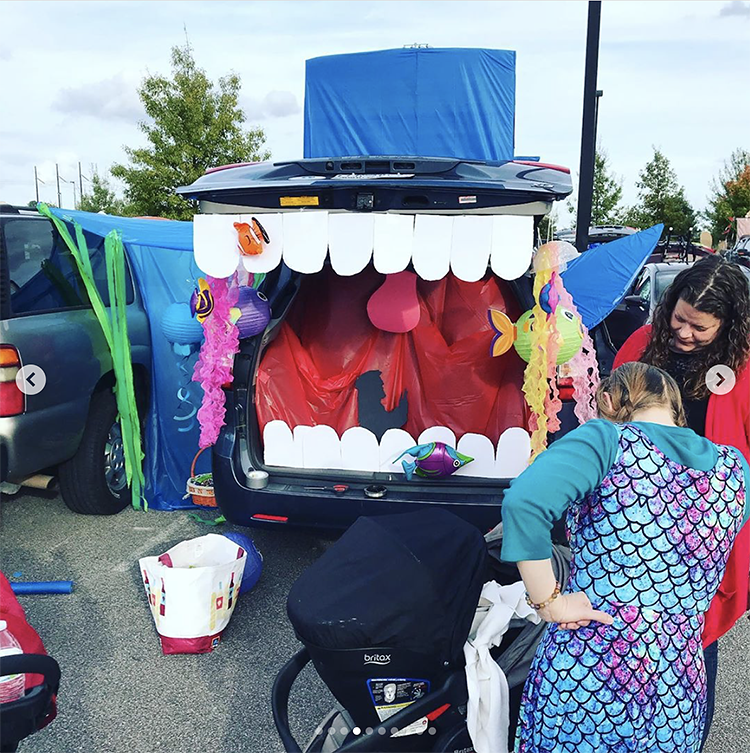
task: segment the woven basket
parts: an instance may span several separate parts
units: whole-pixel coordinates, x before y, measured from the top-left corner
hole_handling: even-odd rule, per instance
[[[191,475],[187,482],[187,496],[190,495],[194,504],[199,506],[212,507],[217,507],[213,486],[212,473],[206,473],[195,475],[195,466],[198,458],[205,448],[201,448],[196,455],[192,463],[191,470]]]

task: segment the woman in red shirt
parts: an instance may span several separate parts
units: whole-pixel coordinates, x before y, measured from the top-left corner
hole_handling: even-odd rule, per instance
[[[656,310],[652,324],[640,328],[629,337],[616,356],[613,368],[630,361],[641,361],[659,367],[670,374],[680,386],[688,424],[696,433],[716,443],[736,447],[750,463],[750,295],[747,279],[740,269],[719,257],[713,256],[700,260],[679,274],[663,296]],[[750,590],[750,522],[738,535],[723,580],[707,614],[703,633],[708,689],[704,743],[713,717],[716,673],[718,661],[718,641],[747,610]],[[718,365],[728,366],[737,382],[728,392],[732,381],[709,372]]]

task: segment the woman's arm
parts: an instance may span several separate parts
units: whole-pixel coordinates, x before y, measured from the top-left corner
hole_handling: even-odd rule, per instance
[[[568,506],[580,499],[597,487],[615,462],[618,451],[618,433],[613,423],[597,419],[588,422],[556,441],[511,483],[504,495],[502,505],[503,534],[501,556],[504,561],[542,560],[551,556],[551,531],[553,524],[563,516]]]

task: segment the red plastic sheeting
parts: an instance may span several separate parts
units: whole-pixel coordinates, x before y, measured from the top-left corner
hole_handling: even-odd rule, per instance
[[[440,425],[451,428],[458,438],[469,432],[481,433],[495,442],[508,427],[528,427],[528,410],[521,390],[525,364],[513,350],[495,359],[489,356],[493,333],[486,314],[490,307],[505,311],[514,323],[522,313],[507,283],[491,276],[476,283],[463,282],[452,275],[434,283],[419,279],[417,285],[421,314],[418,326],[408,333],[396,334],[376,330],[367,316],[367,301],[386,278],[370,267],[355,277],[338,277],[330,269],[306,278],[277,338],[263,355],[257,378],[256,404],[260,427],[277,418],[290,425],[329,425],[340,434],[358,424],[358,396],[355,379],[369,370],[381,370],[386,396],[382,403],[388,411],[396,407],[405,389],[408,393],[408,420],[404,427],[416,440],[423,429]]]

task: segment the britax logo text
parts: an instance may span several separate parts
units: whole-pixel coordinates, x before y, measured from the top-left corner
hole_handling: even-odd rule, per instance
[[[368,654],[364,653],[364,664],[369,664],[386,665],[390,663],[391,659],[391,655],[379,654]]]

